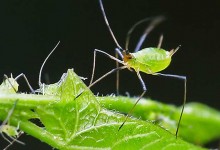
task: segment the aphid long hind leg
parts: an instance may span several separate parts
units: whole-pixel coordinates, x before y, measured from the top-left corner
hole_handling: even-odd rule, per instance
[[[161,76],[174,78],[183,80],[184,82],[184,97],[182,105],[182,107],[180,115],[177,126],[176,133],[175,134],[176,138],[177,138],[180,125],[183,114],[186,101],[186,92],[187,88],[186,90],[187,86],[187,80],[186,76],[177,75],[169,74],[156,73],[152,75],[156,75]]]
[[[16,80],[17,80],[22,77],[23,77],[28,86],[31,91],[31,93],[35,93],[35,92],[29,82],[27,78],[24,73],[19,74],[15,79]]]
[[[143,91],[142,93],[138,98],[135,103],[126,116],[125,119],[121,125],[118,129],[118,131],[122,128],[125,123],[130,115],[131,115],[135,107],[138,103],[142,97],[143,97],[147,90],[146,86],[139,72],[138,70],[137,75],[141,83]]]

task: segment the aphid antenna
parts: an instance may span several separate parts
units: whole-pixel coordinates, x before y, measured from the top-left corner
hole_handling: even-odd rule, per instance
[[[135,52],[139,51],[142,45],[146,38],[153,29],[163,21],[165,20],[165,17],[163,16],[157,16],[159,17],[154,17],[150,23],[151,24],[147,27],[142,35],[139,40],[134,51]]]
[[[148,18],[150,17],[146,18],[145,18],[137,22],[133,25],[132,26],[127,33],[125,43],[125,49],[128,49],[129,44],[131,35],[135,28],[141,24],[145,22],[149,21],[153,18]]]
[[[120,45],[117,40],[111,28],[107,18],[106,15],[103,5],[102,0],[99,0],[100,8],[101,6],[101,11],[103,15],[105,22],[112,37],[114,41],[117,46],[121,51],[124,50]],[[119,51],[118,51],[116,52],[121,52]],[[121,55],[120,53],[119,55]]]
[[[41,81],[41,77],[43,68],[48,59],[58,46],[60,43],[60,41],[58,41],[58,42],[54,48],[53,49],[48,55],[45,59],[41,66],[39,73],[39,76],[38,81],[39,87],[42,87],[43,85]]]

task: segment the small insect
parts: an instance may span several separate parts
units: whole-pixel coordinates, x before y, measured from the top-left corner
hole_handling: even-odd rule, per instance
[[[60,80],[56,83],[47,85],[46,84],[41,82],[41,79],[43,68],[49,58],[56,49],[60,43],[60,41],[58,41],[58,42],[53,49],[47,56],[43,62],[40,69],[39,74],[38,81],[39,89],[35,90],[36,93],[40,93],[44,95],[54,95],[58,94],[57,91],[57,89],[61,84],[65,78],[67,74],[66,73],[62,73],[64,74],[62,75]],[[88,78],[81,77],[79,77],[83,80],[87,79]]]
[[[39,89],[35,90],[35,92],[40,93],[44,95],[55,95],[57,90],[56,90],[57,88],[63,80],[66,75],[64,73],[62,76],[60,80],[61,81],[57,81],[59,82],[53,84],[47,85],[46,84],[41,82],[41,79],[43,68],[47,61],[51,55],[56,49],[60,43],[60,41],[58,41],[58,42],[52,50],[45,59],[42,64],[40,69],[39,74],[38,81]]]
[[[18,85],[17,80],[23,77],[25,80],[25,81],[27,84],[32,93],[34,93],[34,91],[25,75],[22,73],[17,76],[18,77],[13,78],[12,73],[10,78],[9,79],[7,75],[4,75],[4,79],[1,85],[0,86],[0,91],[4,93],[16,93],[18,90],[19,83]]]
[[[19,123],[17,127],[11,126],[8,121],[9,121],[10,118],[15,108],[18,101],[19,100],[16,100],[13,106],[10,111],[9,111],[7,116],[6,118],[0,126],[0,132],[2,136],[5,140],[9,142],[9,146],[8,144],[4,149],[5,150],[11,146],[14,142],[16,142],[20,144],[24,145],[26,144],[22,142],[17,139],[24,133],[21,131],[19,131]],[[4,135],[5,133],[7,136],[7,137]]]
[[[60,41],[58,41],[58,42],[53,49],[48,55],[44,61],[40,69],[39,74],[39,79],[38,81],[39,89],[35,90],[33,89],[24,73],[19,74],[17,77],[13,78],[12,74],[10,78],[9,79],[7,75],[4,75],[4,80],[2,84],[0,86],[0,91],[6,93],[15,93],[19,90],[18,89],[19,84],[18,86],[17,80],[21,78],[25,78],[24,79],[28,86],[32,94],[33,93],[42,93],[43,95],[46,94],[52,94],[53,88],[55,88],[55,84],[54,87],[52,85],[48,86],[41,82],[41,77],[43,68],[45,64],[48,59],[58,46],[60,43]],[[62,76],[61,80],[63,78]]]
[[[14,110],[18,101],[19,100],[16,100],[13,106],[8,113],[7,117],[6,118],[0,126],[0,132],[2,136],[5,140],[9,142],[9,146],[8,144],[4,149],[5,150],[11,146],[14,142],[16,142],[20,144],[24,145],[26,144],[22,142],[17,139],[23,134],[23,131],[19,131],[19,123],[17,127],[11,126],[8,121],[9,121],[10,118],[13,113]],[[7,136],[7,137],[4,135],[5,133]]]
[[[19,123],[17,127],[15,127],[10,125],[9,120],[14,111],[15,108],[18,101],[19,100],[16,100],[13,106],[8,113],[7,116],[0,126],[0,133],[5,140],[9,142],[9,145],[4,148],[4,150],[5,150],[11,146],[14,142],[16,142],[20,144],[24,145],[26,144],[18,140],[17,139],[24,133],[21,131],[19,131]],[[11,78],[8,78],[7,75],[4,75],[4,79],[5,78],[3,82],[0,86],[0,89],[1,93],[16,93],[18,90],[18,84],[16,80],[17,78],[18,80],[19,76],[14,79],[11,75]],[[6,134],[7,136],[7,137],[5,136]]]
[[[136,26],[145,21],[146,20],[142,20],[134,25],[129,32],[128,37],[127,35],[126,49],[123,49],[118,43],[112,31],[106,16],[102,1],[103,0],[99,0],[99,2],[104,19],[108,29],[116,45],[117,45],[116,52],[121,58],[121,60],[101,50],[95,49],[94,52],[93,68],[92,75],[90,83],[89,88],[107,76],[111,74],[120,70],[126,69],[135,71],[140,82],[142,86],[143,91],[141,94],[137,99],[134,105],[130,110],[126,116],[126,117],[124,121],[121,125],[118,130],[120,130],[123,126],[127,120],[128,118],[132,113],[135,107],[139,101],[145,94],[147,90],[146,86],[140,74],[140,72],[153,75],[169,77],[174,78],[176,78],[184,81],[184,93],[183,104],[180,115],[179,120],[177,125],[177,129],[175,134],[177,138],[179,128],[183,113],[186,100],[186,81],[187,81],[185,76],[159,73],[161,71],[165,69],[169,66],[171,62],[171,58],[176,51],[181,47],[179,46],[175,49],[170,50],[172,51],[167,51],[161,48],[160,49],[162,41],[163,37],[164,36],[161,36],[160,41],[158,45],[158,47],[145,48],[141,50],[140,49],[141,46],[147,35],[154,27],[157,24],[162,20],[160,19],[156,19],[152,21],[151,26],[146,29],[144,33],[141,37],[133,53],[130,53],[128,49],[128,45],[130,33],[133,31]],[[93,82],[94,73],[95,69],[96,57],[96,53],[100,53],[103,54],[111,59],[115,60],[118,63],[122,65],[115,68],[105,74]]]

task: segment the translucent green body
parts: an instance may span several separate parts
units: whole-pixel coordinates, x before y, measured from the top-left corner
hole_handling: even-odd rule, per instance
[[[0,129],[0,132],[3,132],[9,136],[17,136],[18,135],[17,128],[13,126],[7,125],[2,125]]]
[[[18,86],[19,86],[17,82],[14,78],[7,78],[9,79],[5,79],[0,86],[0,93],[16,93],[18,90]]]
[[[157,48],[146,48],[134,53],[129,53],[132,55],[132,59],[128,60],[127,62],[127,66],[136,70],[137,71],[139,71],[144,72],[148,74],[152,74],[163,70],[168,67],[171,61],[171,56],[172,56],[171,52],[167,51],[163,49]]]

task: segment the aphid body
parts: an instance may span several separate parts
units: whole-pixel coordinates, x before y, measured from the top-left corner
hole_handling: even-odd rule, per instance
[[[136,71],[140,71],[148,74],[152,74],[163,70],[167,68],[169,65],[171,61],[171,58],[174,53],[174,51],[173,50],[169,51],[159,48],[145,48],[145,49],[138,51],[139,52],[125,54],[123,58],[123,61],[127,64],[128,68],[132,68]]]

